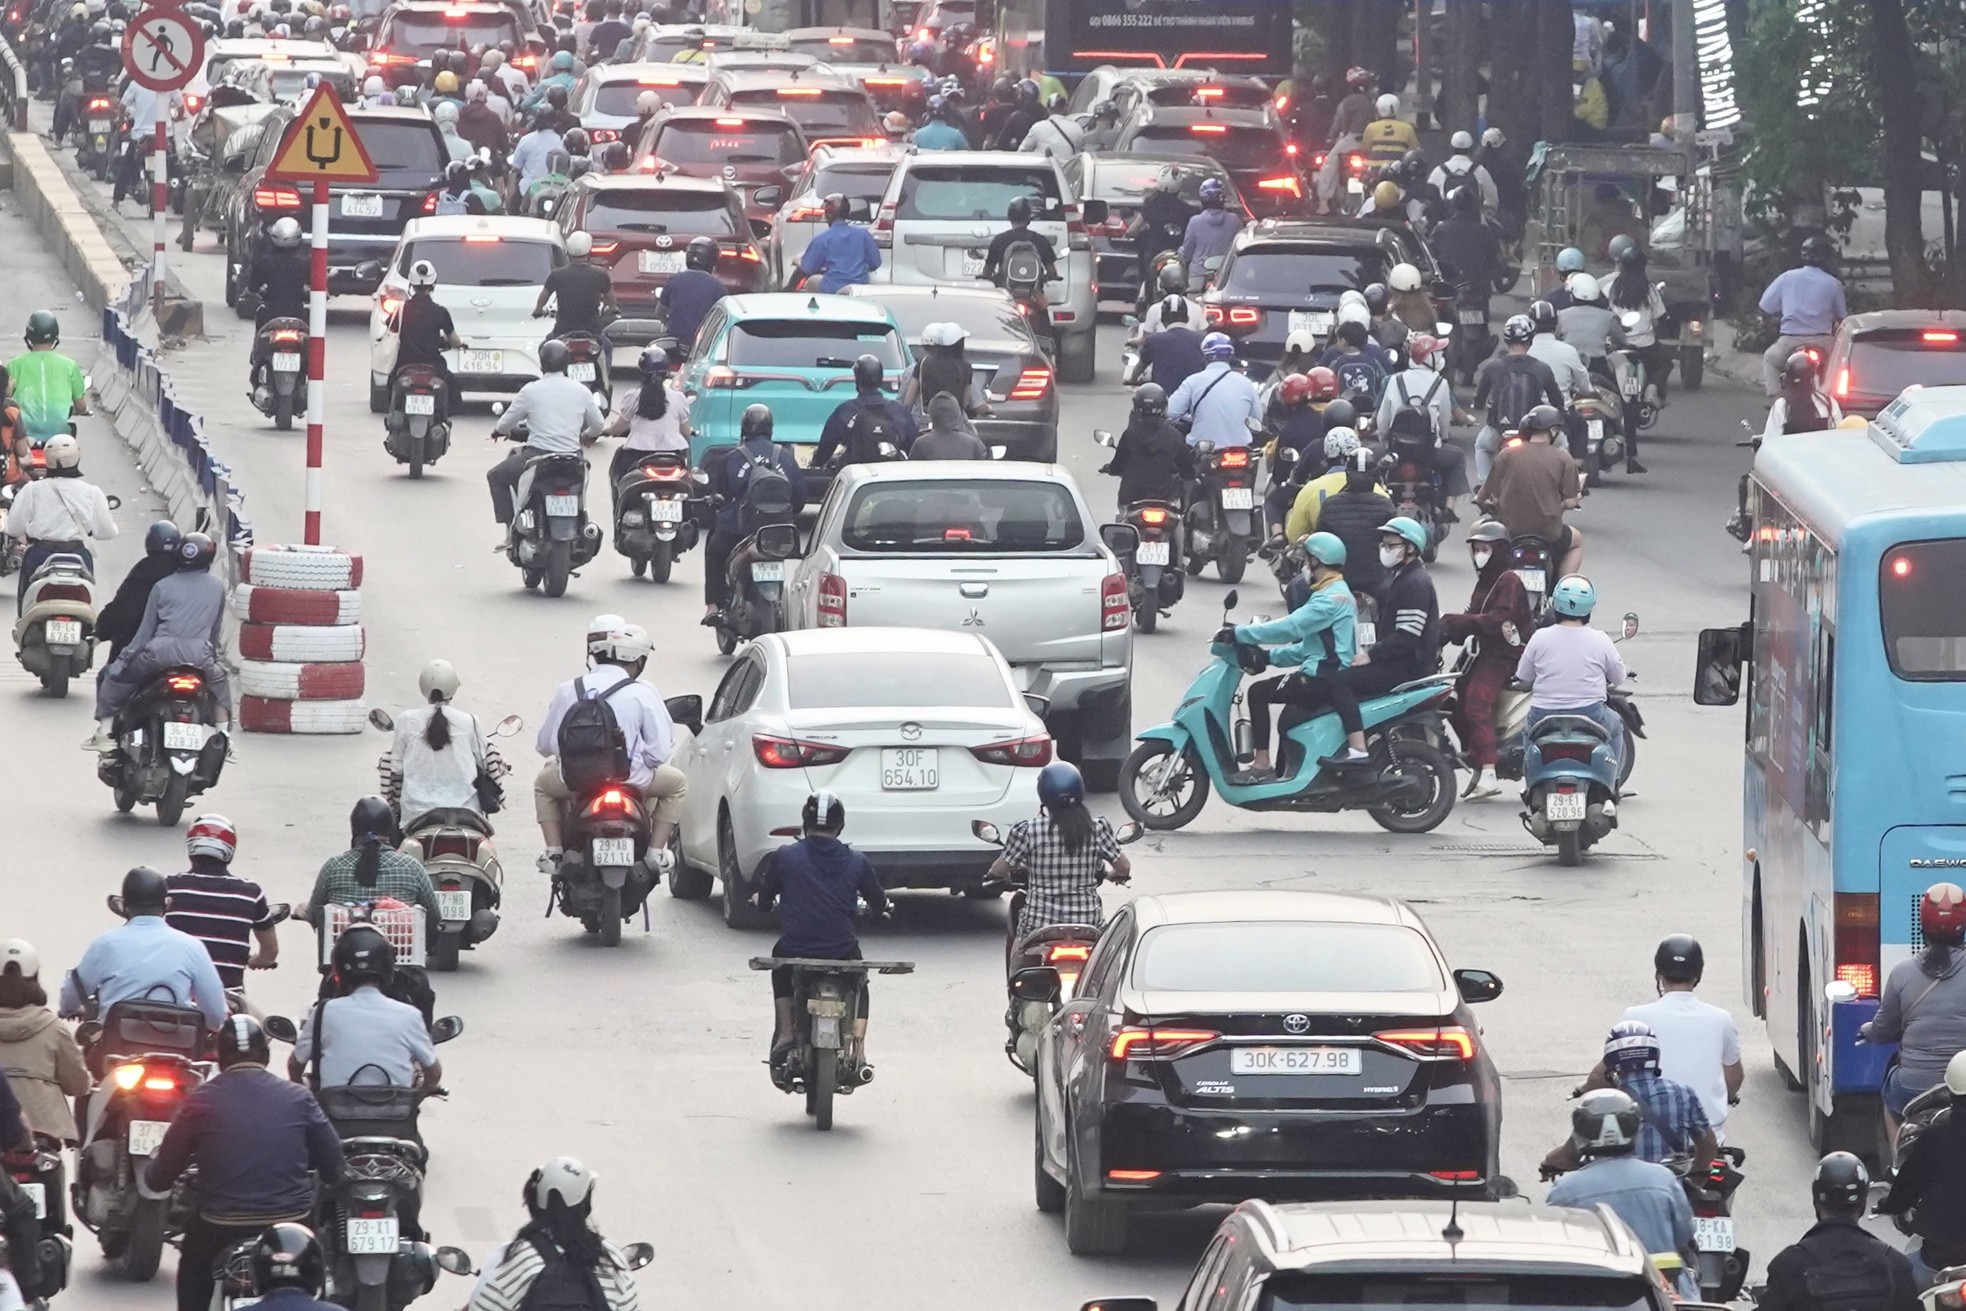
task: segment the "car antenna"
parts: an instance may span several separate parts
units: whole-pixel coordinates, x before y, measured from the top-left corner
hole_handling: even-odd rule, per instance
[[[1450,1215],[1446,1224],[1440,1232],[1443,1240],[1450,1245],[1450,1257],[1457,1255],[1456,1245],[1465,1237],[1465,1232],[1458,1223],[1458,1208],[1460,1187],[1456,1184],[1451,1190],[1450,1195],[1451,1200]]]

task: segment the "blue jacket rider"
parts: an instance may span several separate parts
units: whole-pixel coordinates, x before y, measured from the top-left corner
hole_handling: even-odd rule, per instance
[[[1237,626],[1234,631],[1239,643],[1288,642],[1267,652],[1269,664],[1292,672],[1252,684],[1248,690],[1255,758],[1250,769],[1231,781],[1250,783],[1269,782],[1272,776],[1270,749],[1270,706],[1287,705],[1313,711],[1330,709],[1330,699],[1319,677],[1350,666],[1356,652],[1357,602],[1342,576],[1348,550],[1334,534],[1320,532],[1307,535],[1302,548],[1306,558],[1304,570],[1310,590],[1307,600],[1283,619],[1263,624]]]
[[[824,208],[829,226],[811,241],[799,262],[800,274],[821,276],[820,291],[829,294],[838,292],[847,285],[868,283],[872,271],[881,267],[882,261],[878,246],[865,228],[848,221],[848,202],[842,194],[834,193],[825,197]]]

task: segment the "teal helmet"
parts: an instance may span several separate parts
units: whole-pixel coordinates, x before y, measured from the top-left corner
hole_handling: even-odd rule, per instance
[[[1405,540],[1417,551],[1425,552],[1429,544],[1427,529],[1414,519],[1404,516],[1398,516],[1381,525],[1378,530],[1382,534],[1395,535]]]
[[[1575,247],[1568,247],[1560,251],[1556,260],[1556,268],[1559,274],[1564,276],[1585,271],[1586,267],[1586,258],[1583,252]]]
[[[1347,560],[1347,549],[1343,541],[1333,533],[1320,531],[1312,533],[1305,537],[1300,544],[1307,557],[1312,561],[1329,567],[1342,568]]]
[[[24,335],[26,343],[31,346],[39,345],[58,344],[60,335],[58,321],[52,312],[45,310],[37,310],[30,314],[27,321]]]
[[[1565,618],[1588,619],[1595,605],[1595,591],[1590,581],[1582,575],[1568,575],[1558,581],[1551,593],[1550,604],[1557,614]]]

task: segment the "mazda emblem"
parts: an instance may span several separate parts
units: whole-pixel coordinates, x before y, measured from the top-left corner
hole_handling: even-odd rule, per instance
[[[900,735],[904,741],[916,741],[921,738],[923,730],[921,724],[910,722],[900,725],[899,730]]]
[[[1288,1034],[1301,1035],[1307,1033],[1311,1026],[1310,1018],[1303,1014],[1292,1014],[1284,1016],[1283,1027]]]

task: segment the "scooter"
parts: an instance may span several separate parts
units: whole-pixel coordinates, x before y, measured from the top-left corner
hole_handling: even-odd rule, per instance
[[[1381,461],[1386,489],[1398,515],[1414,519],[1426,529],[1427,545],[1422,554],[1424,560],[1430,564],[1436,559],[1439,546],[1447,537],[1448,526],[1441,518],[1442,498],[1431,467],[1427,462],[1432,445],[1404,436],[1392,436],[1387,454]]]
[[[1586,474],[1607,475],[1621,468],[1626,446],[1623,422],[1624,408],[1613,389],[1608,386],[1601,391],[1580,393],[1571,400],[1568,409],[1571,422],[1584,425],[1587,459],[1585,470]]]
[[[256,409],[273,420],[277,430],[287,431],[291,429],[300,395],[307,325],[299,318],[280,317],[270,319],[258,329],[254,352],[260,362],[254,369],[249,395]]]
[[[792,971],[794,1028],[792,1049],[772,1069],[773,1083],[786,1093],[804,1093],[806,1112],[820,1131],[832,1128],[834,1094],[846,1095],[873,1078],[874,1069],[863,1062],[860,1041],[853,1033],[861,981],[869,973],[892,975],[913,973],[912,961],[852,961],[767,957],[753,957],[748,964],[753,971],[785,967]]]
[[[1522,582],[1527,593],[1532,620],[1540,624],[1548,610],[1548,598],[1551,585],[1550,572],[1554,564],[1551,543],[1540,537],[1524,534],[1511,538],[1509,567]]]
[[[1197,487],[1187,512],[1187,544],[1185,567],[1188,573],[1197,577],[1212,560],[1223,583],[1239,583],[1256,540],[1256,524],[1253,457],[1251,447],[1233,446],[1217,451],[1212,441],[1195,442],[1191,448],[1197,464]]]
[[[92,571],[79,555],[63,553],[46,557],[31,578],[21,581],[25,591],[23,610],[14,628],[17,657],[24,668],[39,678],[45,691],[53,698],[66,697],[70,680],[91,668],[95,643],[96,606]]]
[[[1027,321],[1045,354],[1055,360],[1060,349],[1057,334],[1042,294],[1045,279],[1043,260],[1034,244],[1021,241],[1012,244],[1006,251],[1002,267],[1003,286]]]
[[[1120,522],[1134,528],[1138,542],[1130,551],[1115,551],[1128,580],[1129,600],[1136,628],[1143,633],[1154,632],[1159,617],[1171,610],[1184,593],[1185,579],[1179,550],[1181,517],[1178,504],[1159,501],[1140,501],[1121,507]],[[1117,443],[1112,432],[1095,429],[1094,438],[1099,445],[1112,449]]]
[[[609,412],[611,405],[611,386],[610,363],[600,337],[593,333],[578,331],[563,334],[558,340],[568,349],[570,360],[567,369],[567,376],[592,391],[603,413]]]
[[[1388,832],[1427,833],[1445,821],[1456,801],[1454,766],[1448,747],[1442,707],[1452,691],[1453,675],[1437,675],[1413,681],[1361,705],[1372,760],[1365,766],[1332,770],[1318,763],[1344,746],[1344,735],[1333,712],[1278,727],[1277,778],[1247,785],[1230,781],[1250,736],[1240,688],[1243,677],[1264,672],[1268,658],[1260,647],[1236,641],[1227,615],[1238,603],[1233,589],[1224,600],[1224,624],[1210,644],[1210,659],[1182,696],[1173,720],[1138,733],[1140,744],[1122,765],[1117,789],[1127,814],[1151,831],[1181,829],[1200,815],[1213,785],[1225,802],[1242,809],[1331,813],[1362,808]]]
[[[1457,330],[1448,341],[1450,375],[1458,377],[1464,386],[1472,386],[1475,369],[1494,352],[1495,342],[1491,329],[1490,288],[1470,284],[1458,284],[1455,289],[1455,321]]]
[[[1558,713],[1541,718],[1510,742],[1521,742],[1524,810],[1521,817],[1525,827],[1539,842],[1556,847],[1560,866],[1577,866],[1583,853],[1618,826],[1618,805],[1623,796],[1622,787],[1631,770],[1630,752],[1614,749],[1610,734],[1599,722],[1585,715]],[[1620,642],[1636,634],[1639,626],[1636,614],[1625,616]],[[1621,717],[1637,714],[1627,696]],[[1526,690],[1526,686],[1512,679],[1510,690]]]
[[[1527,716],[1530,700],[1527,690],[1506,686],[1497,699],[1494,713],[1499,747],[1495,771],[1498,777],[1511,780],[1523,778]],[[1626,737],[1616,782],[1621,793],[1635,767],[1635,739],[1645,737],[1643,717],[1628,688],[1615,688],[1610,690],[1607,702],[1625,723]]]
[[[730,655],[740,643],[778,630],[782,621],[782,602],[786,561],[798,552],[797,528],[789,523],[764,525],[732,551],[727,566],[728,596],[715,628],[720,653]]]
[[[40,1306],[45,1307],[47,1299],[65,1288],[72,1261],[72,1227],[68,1220],[68,1203],[64,1188],[63,1146],[59,1139],[36,1132],[27,1146],[0,1158],[11,1180],[34,1207],[40,1233],[35,1245],[45,1294]]]
[[[435,463],[448,450],[452,427],[448,409],[448,390],[441,372],[425,364],[409,364],[397,369],[391,389],[392,404],[385,418],[385,450],[399,463],[407,464],[410,479],[420,479],[427,465]]]
[[[91,92],[80,98],[78,114],[74,130],[77,135],[77,167],[91,174],[99,181],[108,182],[115,163],[114,141],[119,110],[116,101],[105,92]]]
[[[520,569],[526,590],[540,589],[549,597],[562,597],[574,570],[590,561],[601,548],[602,530],[588,519],[585,504],[588,465],[584,455],[569,452],[540,455],[529,460],[514,490],[514,517],[508,533],[507,558]],[[495,415],[503,415],[505,404],[496,401],[492,408]],[[524,441],[525,424],[512,437]]]
[[[161,672],[124,707],[114,726],[118,749],[98,756],[98,779],[113,789],[115,808],[127,814],[136,804],[155,804],[158,823],[170,828],[179,821],[188,799],[216,786],[226,759],[229,738],[215,728],[216,706],[201,669],[181,665]]]
[[[615,513],[613,534],[615,549],[629,560],[632,574],[638,578],[645,576],[658,583],[668,583],[676,558],[696,546],[700,529],[695,507],[703,502],[707,491],[707,477],[691,470],[683,452],[650,452],[624,473],[614,488]]]
[[[1746,1176],[1740,1171],[1745,1159],[1745,1149],[1730,1145],[1722,1146],[1704,1177],[1687,1174],[1680,1179],[1693,1209],[1695,1246],[1698,1251],[1698,1276],[1703,1302],[1720,1305],[1733,1302],[1739,1295],[1749,1269],[1751,1252],[1737,1247],[1730,1201]]]

